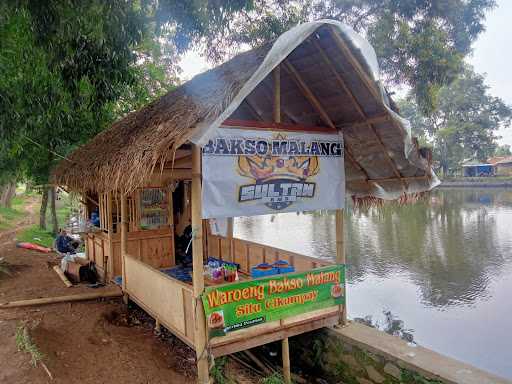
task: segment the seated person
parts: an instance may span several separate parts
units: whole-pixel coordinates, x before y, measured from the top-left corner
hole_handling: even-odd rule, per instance
[[[191,245],[192,235],[192,228],[189,224],[184,230],[183,234],[181,236],[177,235],[176,238],[176,249],[177,263],[183,265],[181,266],[186,266],[192,264],[192,249]]]
[[[90,220],[91,224],[97,227],[100,227],[100,221],[99,217],[98,212],[94,211],[91,214],[91,218]]]
[[[56,239],[56,247],[59,252],[64,253],[68,253],[75,254],[77,249],[79,245],[79,242],[75,240],[68,236],[66,231],[62,229]]]

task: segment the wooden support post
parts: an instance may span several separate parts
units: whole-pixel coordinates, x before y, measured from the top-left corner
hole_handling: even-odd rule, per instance
[[[282,353],[283,375],[285,384],[291,384],[291,371],[290,366],[289,345],[289,340],[290,339],[286,338],[282,340]]]
[[[273,118],[274,122],[279,123],[281,122],[281,93],[280,72],[280,65],[274,68],[273,73],[274,84],[273,95]]]
[[[274,91],[273,116],[274,122],[279,123],[281,122],[281,107],[280,96],[281,92],[280,73],[280,68],[279,66],[274,69],[273,73],[274,83]],[[287,337],[282,340],[282,355],[283,375],[285,384],[291,384],[290,356],[289,355],[289,341]]]
[[[193,239],[192,243],[193,263],[193,289],[195,314],[194,318],[195,322],[195,329],[194,340],[197,362],[198,384],[206,384],[210,383],[209,376],[209,369],[206,332],[206,321],[204,311],[201,300],[201,295],[204,290],[203,261],[203,229],[201,213],[201,150],[199,146],[193,144],[192,153],[192,180],[191,203],[191,213],[192,235]]]
[[[103,282],[108,282],[113,277],[113,269],[114,265],[113,262],[114,258],[113,253],[113,244],[112,240],[113,234],[113,209],[112,194],[115,193],[109,190],[107,200],[108,224],[108,247],[109,251],[107,259],[107,265],[104,276],[105,281]]]
[[[234,224],[234,218],[230,217],[231,218],[227,218],[227,238],[229,246],[229,255],[230,259],[229,260],[234,263],[234,246],[233,242]],[[219,247],[219,251],[221,252],[222,251]]]
[[[339,208],[336,212],[336,264],[345,264],[346,260],[344,242],[344,210]],[[340,306],[341,314],[340,323],[344,326],[347,322],[347,317],[346,294],[346,283],[344,283],[343,291],[345,296],[345,306]]]
[[[60,266],[56,265],[53,266],[54,271],[55,271],[66,286],[67,287],[73,287],[73,285],[65,275]]]
[[[121,250],[122,277],[123,302],[128,305],[128,296],[126,292],[126,280],[125,259],[127,254],[128,246],[128,240],[127,242],[128,234],[128,209],[127,194],[120,194],[121,202],[121,242],[120,246]]]

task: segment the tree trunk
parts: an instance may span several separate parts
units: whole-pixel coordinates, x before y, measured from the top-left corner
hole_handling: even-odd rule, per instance
[[[11,206],[12,200],[15,195],[16,191],[16,183],[14,182],[9,182],[0,189],[1,193],[0,194],[0,205],[4,207],[11,208]]]
[[[28,194],[32,192],[34,188],[33,181],[29,180],[26,183],[25,193]]]
[[[40,217],[40,225],[39,223],[40,228],[45,230],[46,228],[46,215],[48,200],[49,189],[45,186],[43,190],[42,199],[41,198]]]
[[[55,186],[53,186],[49,189],[50,193],[50,206],[52,222],[52,231],[55,236],[58,232],[59,227],[58,220],[56,212],[56,190]]]

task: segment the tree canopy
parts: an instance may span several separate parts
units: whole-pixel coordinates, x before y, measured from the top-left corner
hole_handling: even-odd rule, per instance
[[[228,55],[248,46],[256,46],[275,38],[285,31],[301,22],[328,18],[342,21],[367,37],[375,49],[388,84],[406,84],[412,89],[418,105],[423,112],[430,113],[435,109],[437,94],[441,86],[449,84],[462,69],[463,59],[471,50],[471,44],[484,29],[485,12],[496,5],[494,0],[469,0],[432,1],[422,0],[329,0],[202,0],[186,2],[178,0],[160,0],[156,14],[159,25],[165,28],[174,28],[174,40],[179,50],[186,50],[192,45],[201,45],[209,58],[214,61],[221,61]]]
[[[351,26],[370,41],[377,51],[386,85],[405,84],[411,89],[411,97],[404,109],[412,108],[410,115],[418,128],[424,124],[444,120],[441,112],[451,108],[447,103],[449,89],[449,84],[455,79],[455,86],[463,87],[467,74],[462,61],[471,50],[471,44],[484,29],[484,13],[495,6],[495,0],[451,0],[447,1],[401,0],[158,0],[59,0],[44,2],[25,0],[6,0],[0,4],[0,160],[4,166],[0,171],[0,184],[25,176],[42,185],[47,184],[50,170],[57,160],[128,112],[141,107],[178,84],[178,56],[192,47],[200,47],[210,60],[218,62],[241,50],[268,42],[298,23],[325,18],[339,20]],[[493,137],[458,135],[453,150],[473,148],[481,156],[495,147],[494,138]],[[502,125],[508,110],[506,106],[495,113],[485,109],[479,122],[465,110],[458,111],[475,126],[482,127],[486,133],[495,131],[492,124]],[[447,130],[436,129],[435,135],[426,124],[420,130],[429,132],[424,140],[445,136],[444,144],[455,138],[452,132],[454,118],[450,118]],[[468,124],[464,130],[459,122],[456,130],[468,132],[472,129]],[[457,107],[466,107],[459,99]],[[432,117],[426,122],[424,114]]]
[[[402,114],[410,120],[414,136],[419,136],[423,143],[428,143],[433,146],[434,159],[439,161],[444,174],[457,168],[464,159],[473,159],[485,162],[487,158],[494,155],[497,148],[497,131],[510,125],[512,114],[512,109],[499,98],[490,95],[484,76],[475,73],[470,67],[466,67],[458,78],[449,85],[441,88],[439,94],[439,104],[437,110],[430,116],[423,115],[412,96],[398,103]]]
[[[2,155],[11,166],[6,170],[2,169],[0,177],[9,178],[23,174],[37,184],[44,185],[48,183],[51,167],[74,147],[88,140],[124,113],[140,107],[170,89],[176,78],[176,65],[167,65],[168,53],[160,47],[155,24],[151,24],[151,9],[138,2],[89,0],[85,1],[69,0],[48,2],[17,1],[0,4],[0,111],[0,137],[3,147]]]

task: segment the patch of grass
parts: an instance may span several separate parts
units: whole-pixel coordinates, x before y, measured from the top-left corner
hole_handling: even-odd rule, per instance
[[[26,215],[25,208],[26,202],[29,197],[23,194],[14,197],[11,202],[11,208],[0,207],[0,230],[6,230],[13,229],[18,221]]]
[[[12,208],[0,207],[0,230],[5,230],[13,228],[17,220],[19,220],[24,214],[23,210],[18,208],[17,206],[13,204]]]
[[[284,384],[284,379],[282,375],[278,373],[275,373],[271,375],[260,380],[260,384]]]
[[[31,357],[31,362],[34,367],[40,362],[42,362],[44,355],[33,341],[29,334],[28,328],[22,324],[16,328],[15,338],[18,351],[25,352],[29,353]]]
[[[66,224],[69,219],[71,213],[73,202],[68,194],[60,193],[60,199],[56,201],[56,212],[58,224],[58,227],[61,228],[65,227]],[[46,219],[47,227],[51,228],[52,224],[52,220],[50,206],[50,202],[48,203],[46,214]]]
[[[17,240],[21,242],[29,242],[36,243],[43,246],[48,247],[53,247],[55,237],[50,230],[44,230],[40,229],[38,225],[32,225],[19,232],[17,236]]]

